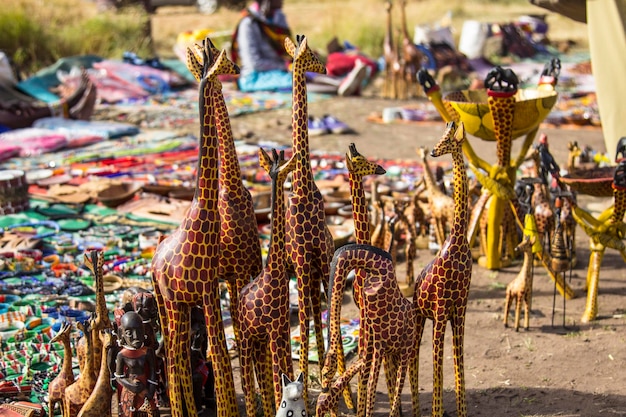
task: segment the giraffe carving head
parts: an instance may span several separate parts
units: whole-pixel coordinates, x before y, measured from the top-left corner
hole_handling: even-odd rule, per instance
[[[188,68],[196,80],[196,81],[200,82],[202,78],[202,73],[205,62],[205,56],[204,52],[207,48],[210,52],[206,57],[211,61],[207,63],[210,67],[217,56],[218,57],[220,54],[220,50],[215,46],[208,36],[204,41],[202,45],[196,43],[186,49],[186,59]]]
[[[263,148],[259,148],[259,162],[262,167],[277,184],[281,184],[284,183],[288,175],[295,169],[296,163],[296,157],[292,156],[289,160],[285,160],[284,155],[284,150],[281,150],[279,154],[276,149],[272,149],[272,156],[271,158]]]
[[[523,240],[519,243],[515,249],[516,252],[520,253],[524,253],[528,251],[531,251],[534,244],[536,240],[536,236],[534,236],[524,235],[524,236]]]
[[[420,147],[416,149],[416,153],[421,160],[425,161],[428,153],[428,148],[425,146],[420,146]]]
[[[323,74],[326,74],[326,68],[325,66],[318,57],[308,46],[306,35],[296,35],[296,44],[289,38],[285,38],[285,48],[288,53],[294,60],[294,67],[299,66],[299,70],[305,72],[311,72]]]
[[[373,162],[369,161],[357,151],[355,144],[351,143],[349,146],[349,153],[346,154],[346,164],[349,172],[361,177],[368,175],[383,175],[387,172],[383,167]]]
[[[458,128],[455,122],[452,121],[447,123],[446,128],[439,142],[436,144],[431,152],[431,157],[438,157],[445,154],[449,154],[461,151],[462,144],[466,138],[465,130],[463,122],[459,123]]]
[[[66,322],[62,324],[60,329],[52,339],[51,339],[49,343],[51,344],[57,342],[61,340],[69,334],[72,328],[72,323],[70,322]]]
[[[94,275],[98,275],[102,270],[104,262],[104,252],[98,249],[94,249],[84,254],[84,262],[85,266],[91,270]]]

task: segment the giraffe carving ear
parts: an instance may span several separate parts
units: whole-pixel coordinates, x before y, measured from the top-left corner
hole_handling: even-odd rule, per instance
[[[202,56],[201,46],[195,43],[192,47],[187,47],[186,56],[187,66],[190,71],[196,80],[196,81],[200,82],[202,77],[201,70],[203,65],[200,61]]]
[[[349,171],[352,171],[353,168],[350,156],[347,152],[345,157],[346,163],[346,165]]]
[[[458,142],[462,142],[465,138],[465,132],[464,123],[462,122],[460,122],[457,129],[456,128],[455,136],[454,136],[456,141]]]
[[[296,48],[293,42],[290,38],[286,37],[284,41],[284,45],[286,50],[289,55],[293,58],[295,57],[295,54]]]
[[[298,44],[298,46],[295,52],[294,60],[300,57],[306,51],[308,47],[307,46],[308,42],[306,36],[300,34],[298,40],[297,38]]]
[[[271,166],[270,158],[266,151],[262,148],[259,148],[258,154],[259,156],[259,165],[267,172],[271,171],[270,170]]]

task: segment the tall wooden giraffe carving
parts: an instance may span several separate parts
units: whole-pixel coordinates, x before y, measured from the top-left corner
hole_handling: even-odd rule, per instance
[[[83,406],[90,396],[96,383],[94,367],[94,356],[87,354],[85,360],[85,368],[76,381],[65,389],[63,401],[63,417],[76,417]],[[85,340],[89,351],[92,347],[93,318],[91,318],[83,324],[77,323],[78,328],[86,335]]]
[[[97,381],[91,394],[79,412],[77,417],[112,417],[111,403],[113,392],[111,384],[111,374],[107,358],[109,350],[113,347],[115,339],[111,328],[100,331],[99,337],[101,341],[103,351],[99,374]]]
[[[282,397],[281,377],[283,373],[293,379],[293,368],[291,356],[289,312],[289,279],[287,275],[284,247],[285,237],[285,208],[284,183],[288,175],[296,167],[295,157],[285,164],[284,152],[278,153],[273,149],[273,160],[260,147],[259,152],[260,163],[268,173],[272,180],[271,238],[266,264],[260,275],[241,289],[238,314],[241,326],[240,333],[240,360],[247,415],[254,416],[256,408],[255,393],[255,373],[262,396],[262,402],[265,416],[274,415]]]
[[[214,104],[215,120],[219,142],[219,153],[220,159],[218,212],[219,210],[221,228],[220,234],[219,277],[226,282],[230,297],[231,311],[237,311],[238,294],[245,285],[260,274],[263,266],[260,241],[258,235],[258,227],[251,193],[242,181],[242,175],[231,127],[228,111],[223,95],[216,94]],[[239,340],[239,327],[237,314],[232,315],[235,340]],[[201,62],[202,54],[200,46],[196,44],[192,51],[196,56],[195,62]],[[191,70],[197,81],[201,81],[202,74],[200,66]],[[219,50],[210,44],[213,58],[219,56]],[[221,88],[221,84],[218,80],[215,88]]]
[[[90,352],[93,356],[94,369],[96,379],[98,376],[99,370],[98,366],[102,359],[103,349],[101,340],[99,336],[100,331],[112,328],[112,324],[109,316],[109,312],[106,303],[104,289],[104,251],[100,250],[92,250],[84,255],[84,263],[92,272],[94,277],[96,297],[95,302],[95,313],[92,325],[93,329],[92,334],[92,347]]]
[[[307,45],[307,37],[299,34],[296,38],[297,46],[288,38],[284,39],[286,50],[293,59],[292,150],[297,163],[293,172],[292,191],[286,217],[286,249],[297,277],[298,299],[298,313],[301,339],[299,369],[308,378],[309,327],[310,311],[312,314],[320,363],[323,363],[324,347],[321,318],[321,290],[322,283],[327,287],[330,261],[334,252],[334,240],[327,226],[322,195],[314,181],[310,159],[308,127],[308,104],[305,72],[325,73],[326,69],[323,64]],[[305,377],[305,403],[308,403],[308,381]]]
[[[365,392],[359,392],[358,399],[357,417],[372,416],[378,379],[383,359],[388,368],[386,372],[388,379],[393,379],[393,384],[388,388],[391,400],[390,416],[400,416],[400,398],[407,370],[411,370],[411,386],[413,395],[412,404],[418,404],[417,393],[417,327],[416,312],[411,301],[403,295],[397,283],[392,258],[389,253],[372,245],[350,244],[343,246],[336,251],[331,264],[330,314],[329,325],[329,350],[322,375],[324,388],[328,388],[337,368],[336,356],[341,343],[340,320],[341,309],[347,274],[353,270],[363,270],[366,276],[359,291],[363,308],[359,316],[364,318],[360,325],[364,328],[363,332],[365,339],[363,350],[359,350],[359,360],[364,361],[364,367],[360,375],[359,390],[365,388]]]
[[[455,202],[453,198],[443,193],[436,182],[427,160],[427,155],[428,149],[423,146],[416,150],[419,159],[419,163],[423,166],[423,176],[426,189],[430,213],[431,223],[434,229],[437,242],[441,248],[448,234],[448,228],[450,228],[454,220],[454,212]]]
[[[353,221],[354,221],[354,234],[356,243],[361,244],[371,244],[371,238],[368,204],[363,185],[363,177],[370,175],[384,175],[386,172],[383,167],[373,162],[369,161],[357,151],[355,144],[351,143],[349,146],[349,151],[346,155],[346,165],[348,169],[348,174],[351,193]],[[365,276],[365,271],[361,270],[357,270],[355,275],[354,294],[355,301],[359,309],[359,313],[363,312],[363,303],[360,290],[361,290]],[[344,354],[342,345],[340,345],[337,357],[337,371],[342,375],[346,369]],[[344,397],[348,408],[355,410],[348,384],[345,386]],[[359,326],[359,344],[361,349],[365,341],[365,336],[362,331],[363,327]],[[360,324],[364,319],[361,313]]]
[[[75,382],[75,378],[72,368],[72,351],[70,339],[72,328],[72,324],[66,321],[61,327],[58,333],[50,340],[50,344],[57,342],[63,343],[63,363],[60,371],[54,379],[49,383],[48,390],[48,395],[49,415],[54,415],[55,405],[59,404],[63,415],[65,416],[63,400],[66,388]]]
[[[443,383],[444,336],[448,320],[452,329],[456,394],[457,416],[467,417],[465,389],[463,350],[466,308],[472,272],[472,259],[467,237],[467,227],[469,215],[468,200],[468,180],[462,152],[462,145],[466,137],[464,126],[462,122],[457,126],[454,122],[449,122],[443,135],[438,144],[432,150],[431,154],[434,158],[450,152],[453,160],[454,197],[455,201],[454,218],[449,235],[437,255],[422,271],[417,278],[414,299],[418,324],[418,347],[423,331],[426,318],[433,320],[433,390],[432,413],[433,417],[442,417],[444,412],[442,403]]]
[[[400,94],[399,87],[400,67],[399,58],[396,46],[393,39],[392,14],[392,1],[385,1],[385,8],[387,16],[387,22],[384,40],[383,43],[383,55],[385,63],[384,75],[385,77],[382,92],[383,98],[389,98],[394,99],[399,98]]]
[[[189,49],[187,55],[190,69],[202,65],[202,76],[199,88],[199,100],[201,132],[199,149],[197,183],[194,197],[181,225],[158,244],[152,262],[152,280],[159,309],[167,362],[167,377],[172,416],[179,417],[183,415],[183,404],[189,415],[196,415],[189,350],[190,342],[190,313],[193,306],[200,305],[204,308],[209,346],[209,353],[214,369],[218,415],[222,417],[238,415],[232,369],[226,345],[220,306],[218,275],[219,267],[220,223],[218,208],[218,149],[219,145],[215,120],[214,103],[222,93],[217,76],[221,74],[237,74],[240,69],[226,57],[224,50],[216,59],[209,58],[212,54],[210,39],[204,41],[203,62],[199,63],[194,52]]]
[[[401,42],[402,50],[402,58],[404,70],[404,77],[406,85],[406,96],[410,98],[419,96],[418,92],[421,87],[417,79],[417,73],[422,67],[423,54],[417,47],[411,38],[408,31],[406,17],[406,0],[400,0],[401,22],[401,32],[402,38]]]
[[[507,286],[506,291],[504,314],[504,326],[508,328],[508,319],[511,303],[515,300],[515,331],[519,330],[521,308],[524,304],[524,329],[529,330],[530,308],[532,295],[533,273],[533,247],[536,237],[525,235],[523,240],[516,248],[516,250],[523,253],[523,263],[519,273]]]

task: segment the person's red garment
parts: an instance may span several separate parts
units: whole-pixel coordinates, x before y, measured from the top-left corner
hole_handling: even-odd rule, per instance
[[[372,59],[357,53],[333,52],[328,55],[326,63],[327,75],[334,76],[343,76],[349,73],[354,68],[356,60],[360,60],[366,65],[371,68],[371,74],[373,75],[378,71],[377,63]]]

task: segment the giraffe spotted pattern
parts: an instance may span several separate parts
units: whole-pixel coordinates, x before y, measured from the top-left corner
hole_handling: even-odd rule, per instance
[[[158,244],[152,263],[152,279],[162,325],[167,363],[167,377],[172,416],[181,417],[185,407],[188,415],[197,415],[193,392],[190,359],[186,349],[190,344],[190,309],[197,305],[202,305],[207,325],[209,355],[214,367],[217,413],[221,417],[238,417],[233,374],[226,345],[218,293],[219,289],[218,280],[220,234],[220,220],[217,206],[218,196],[218,138],[215,120],[215,104],[222,94],[217,75],[222,74],[237,74],[240,70],[226,56],[223,50],[216,59],[212,57],[214,47],[207,37],[202,52],[202,63],[198,60],[195,52],[188,47],[188,66],[192,73],[202,67],[199,91],[199,104],[201,119],[201,129],[196,190],[191,205],[178,228]]]
[[[457,127],[454,122],[449,122],[442,137],[430,154],[435,157],[450,153],[453,159],[454,207],[454,220],[451,227],[451,231],[437,255],[422,271],[417,278],[414,296],[414,304],[417,314],[417,348],[419,348],[426,318],[433,320],[433,386],[432,417],[442,417],[444,412],[442,399],[443,391],[443,378],[444,340],[446,325],[449,320],[452,329],[457,413],[458,417],[467,417],[465,389],[463,344],[464,340],[465,315],[472,270],[472,260],[467,237],[468,209],[468,183],[466,170],[462,154],[462,144],[466,138],[463,122]],[[419,416],[419,403],[414,406]]]

